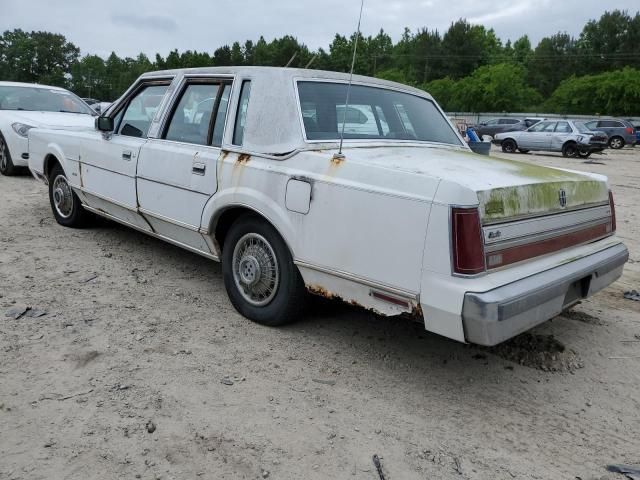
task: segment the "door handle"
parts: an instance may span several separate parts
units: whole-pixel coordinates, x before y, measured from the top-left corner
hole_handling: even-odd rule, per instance
[[[124,151],[122,154],[122,159],[128,161],[130,161],[132,158],[132,152],[130,151]]]
[[[206,169],[206,165],[203,163],[194,163],[192,166],[192,173],[194,174],[201,175],[205,175]]]

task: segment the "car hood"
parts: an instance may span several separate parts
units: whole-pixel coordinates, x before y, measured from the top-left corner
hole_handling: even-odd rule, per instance
[[[481,216],[484,222],[493,222],[518,217],[559,212],[571,208],[579,208],[608,201],[608,189],[606,177],[599,175],[541,166],[523,162],[476,154],[457,148],[435,147],[390,147],[386,148],[355,148],[345,151],[346,156],[345,163],[350,161],[380,168],[404,171],[408,173],[433,177],[441,180],[436,201],[451,204],[479,203]],[[565,193],[562,206],[559,199],[561,189]]]
[[[11,123],[19,122],[39,128],[44,128],[87,127],[93,127],[95,122],[95,117],[90,115],[73,113],[57,112],[27,111],[10,111]],[[7,111],[1,112],[6,115]]]

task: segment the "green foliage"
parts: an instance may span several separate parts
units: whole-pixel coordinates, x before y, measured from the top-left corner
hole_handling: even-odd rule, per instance
[[[545,104],[548,111],[566,114],[609,114],[621,116],[637,115],[640,103],[640,70],[625,66],[622,70],[578,77],[574,76],[564,80]]]
[[[543,105],[542,98],[549,99],[544,105],[556,111],[568,112],[637,114],[637,81],[631,76],[640,69],[640,11],[631,16],[627,11],[614,10],[588,22],[577,40],[564,32],[543,38],[534,49],[527,35],[503,44],[493,30],[458,19],[443,33],[425,28],[414,31],[406,29],[396,44],[382,28],[375,36],[359,35],[355,72],[424,88],[431,92],[446,109],[483,111],[530,110]],[[327,49],[310,50],[293,36],[288,35],[268,41],[264,38],[222,45],[210,52],[172,50],[164,57],[158,53],[151,59],[142,53],[134,58],[121,58],[114,52],[106,59],[91,54],[80,57],[80,50],[62,35],[45,32],[27,32],[17,29],[0,35],[0,80],[35,82],[65,86],[82,96],[113,100],[123,93],[140,74],[146,71],[195,67],[239,65],[289,66],[346,72],[350,70],[356,35],[336,35]],[[598,91],[598,97],[586,93]]]
[[[506,63],[499,64],[483,66],[477,69],[469,76],[457,81],[447,78],[430,82],[424,86],[445,109],[451,111],[473,111],[477,112],[490,111],[522,111],[530,109],[542,102],[540,94],[526,84],[525,77],[525,70],[522,66]]]

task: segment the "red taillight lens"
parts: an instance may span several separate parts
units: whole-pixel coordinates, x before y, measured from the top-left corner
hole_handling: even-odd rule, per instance
[[[477,274],[485,271],[485,265],[483,241],[480,224],[479,212],[477,208],[452,208],[452,241],[453,269],[455,273],[468,275],[473,274]]]
[[[611,211],[611,222],[612,232],[616,232],[616,217],[614,199],[613,195],[611,190],[609,190],[609,200]]]
[[[634,129],[630,127],[627,127],[626,129],[626,133],[631,134],[635,133],[634,132]]]

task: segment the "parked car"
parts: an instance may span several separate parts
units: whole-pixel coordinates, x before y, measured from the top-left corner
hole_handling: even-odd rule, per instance
[[[85,98],[87,97],[81,99],[88,105],[91,106],[95,104],[100,103],[100,100],[93,98]]]
[[[488,136],[494,137],[498,133],[517,130],[521,130],[527,128],[523,119],[513,118],[497,118],[480,122],[472,127],[479,137]]]
[[[85,126],[90,127],[94,122],[95,113],[78,97],[66,90],[61,88],[23,83],[5,82],[0,82],[0,172],[4,175],[14,175],[20,167],[26,167],[28,163],[28,144],[27,135],[29,130],[37,126],[48,126],[52,127],[69,126]]]
[[[605,132],[609,138],[609,147],[613,149],[619,149],[627,145],[635,146],[637,141],[635,128],[633,124],[626,120],[618,119],[602,119],[585,122],[585,124],[589,129],[601,131]]]
[[[595,152],[602,152],[607,146],[608,139],[605,133],[590,130],[581,122],[562,120],[550,120],[539,122],[525,131],[511,132],[496,135],[494,142],[502,147],[504,153],[513,153],[517,150],[525,154],[531,150],[540,151],[561,152],[563,156],[568,157],[578,156],[586,158]]]
[[[79,228],[93,212],[222,263],[223,278],[231,303],[244,317],[268,325],[280,325],[298,318],[307,292],[344,301],[386,315],[407,314],[425,323],[425,329],[460,341],[492,345],[523,332],[609,285],[620,276],[629,253],[615,234],[615,209],[605,177],[473,154],[431,96],[421,90],[375,78],[354,76],[349,95],[350,106],[370,106],[375,118],[384,119],[388,127],[344,134],[344,151],[339,151],[341,123],[339,113],[345,106],[350,75],[292,68],[218,67],[145,73],[96,123],[96,129],[72,130],[32,129],[29,134],[31,172],[47,183],[53,215],[60,225]],[[205,115],[188,116],[194,97],[215,98]]]
[[[635,129],[636,138],[636,142],[634,146],[639,145],[640,145],[640,121],[637,120],[627,119],[628,122],[632,124]]]

